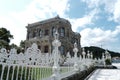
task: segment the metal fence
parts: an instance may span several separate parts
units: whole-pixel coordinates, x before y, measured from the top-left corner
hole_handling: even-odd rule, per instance
[[[64,62],[62,62],[62,66],[60,66],[60,63],[62,59],[59,53],[58,47],[62,44],[61,43],[58,39],[57,35],[56,33],[55,39],[52,44],[54,48],[52,53],[51,54],[47,53],[41,53],[41,51],[40,51],[35,43],[30,47],[23,53],[17,53],[16,49],[12,49],[8,52],[5,48],[2,48],[0,51],[0,80],[61,80],[61,79],[69,76],[76,73],[76,72],[84,70],[89,68],[90,67],[96,65],[94,64],[99,64],[101,63],[106,64],[104,63],[105,59],[105,56],[103,55],[102,59],[97,60],[93,60],[93,56],[92,53],[85,53],[84,48],[82,52],[82,58],[80,54],[79,58],[77,55],[78,49],[77,50],[77,45],[75,42],[73,51],[74,53],[74,57],[71,57],[69,52],[67,53],[66,58]]]

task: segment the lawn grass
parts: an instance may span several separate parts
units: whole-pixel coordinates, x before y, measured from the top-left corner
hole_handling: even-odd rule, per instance
[[[13,76],[13,80],[41,80],[45,78],[47,78],[51,76],[52,76],[53,72],[52,71],[52,67],[47,67],[33,66],[26,66],[28,67],[23,66],[25,67],[19,66],[16,65],[13,69],[13,66],[10,67],[9,72],[8,80],[12,80],[12,76]],[[3,77],[2,80],[6,80],[7,78],[8,70],[8,66],[6,65],[4,69]],[[60,67],[60,74],[64,73],[69,71],[70,68],[66,67]],[[1,78],[2,69],[2,65],[0,65],[0,76]],[[13,74],[14,71],[14,76]]]
[[[16,68],[10,67],[9,72],[9,76],[8,77],[9,79],[7,80],[12,80],[12,74],[14,77],[13,78],[13,80],[42,80],[44,78],[50,77],[52,74],[52,67],[24,67],[18,66],[20,67],[16,66],[14,67]],[[8,72],[8,66],[5,66],[3,74],[3,76],[2,80],[6,80]],[[0,76],[1,78],[2,69],[2,65],[0,65]],[[14,71],[14,75],[13,75],[13,71]]]

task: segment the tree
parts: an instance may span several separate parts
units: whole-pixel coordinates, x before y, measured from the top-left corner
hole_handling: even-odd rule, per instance
[[[93,53],[93,58],[102,58],[102,53],[105,53],[105,49],[95,46],[92,46],[88,47],[84,47],[86,54],[88,50],[89,51]],[[111,51],[108,50],[108,51],[111,55],[111,57],[120,57],[120,53]]]
[[[17,54],[18,53],[22,52],[22,48],[13,43],[10,45],[10,49],[15,48],[17,50]]]
[[[21,48],[25,48],[25,41],[23,40],[21,40],[20,45]]]
[[[10,48],[16,48],[17,50],[18,46],[16,44],[12,43],[10,46]]]
[[[10,31],[5,28],[0,28],[0,46],[8,48],[6,47],[9,47],[10,40],[13,39],[13,35],[11,35]]]
[[[21,40],[20,44],[19,49],[20,52],[24,52],[25,50],[25,40]]]
[[[111,60],[110,59],[106,59],[105,61],[106,65],[111,65]]]

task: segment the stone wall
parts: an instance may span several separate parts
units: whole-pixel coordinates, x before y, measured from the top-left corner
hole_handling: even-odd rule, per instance
[[[64,80],[85,80],[86,77],[95,70],[95,67],[90,67],[89,69],[81,71],[75,74],[68,77],[61,79]]]
[[[116,67],[111,65],[112,66],[100,66],[90,67],[89,69],[81,71],[75,74],[62,79],[63,80],[88,80],[88,79],[96,69],[118,69]]]

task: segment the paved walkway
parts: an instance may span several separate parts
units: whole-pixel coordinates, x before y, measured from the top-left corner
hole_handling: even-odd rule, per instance
[[[97,70],[93,73],[93,75],[87,80],[120,80],[120,70],[118,69],[99,69]]]
[[[120,63],[112,63],[113,66],[116,66],[119,70],[120,68]]]

